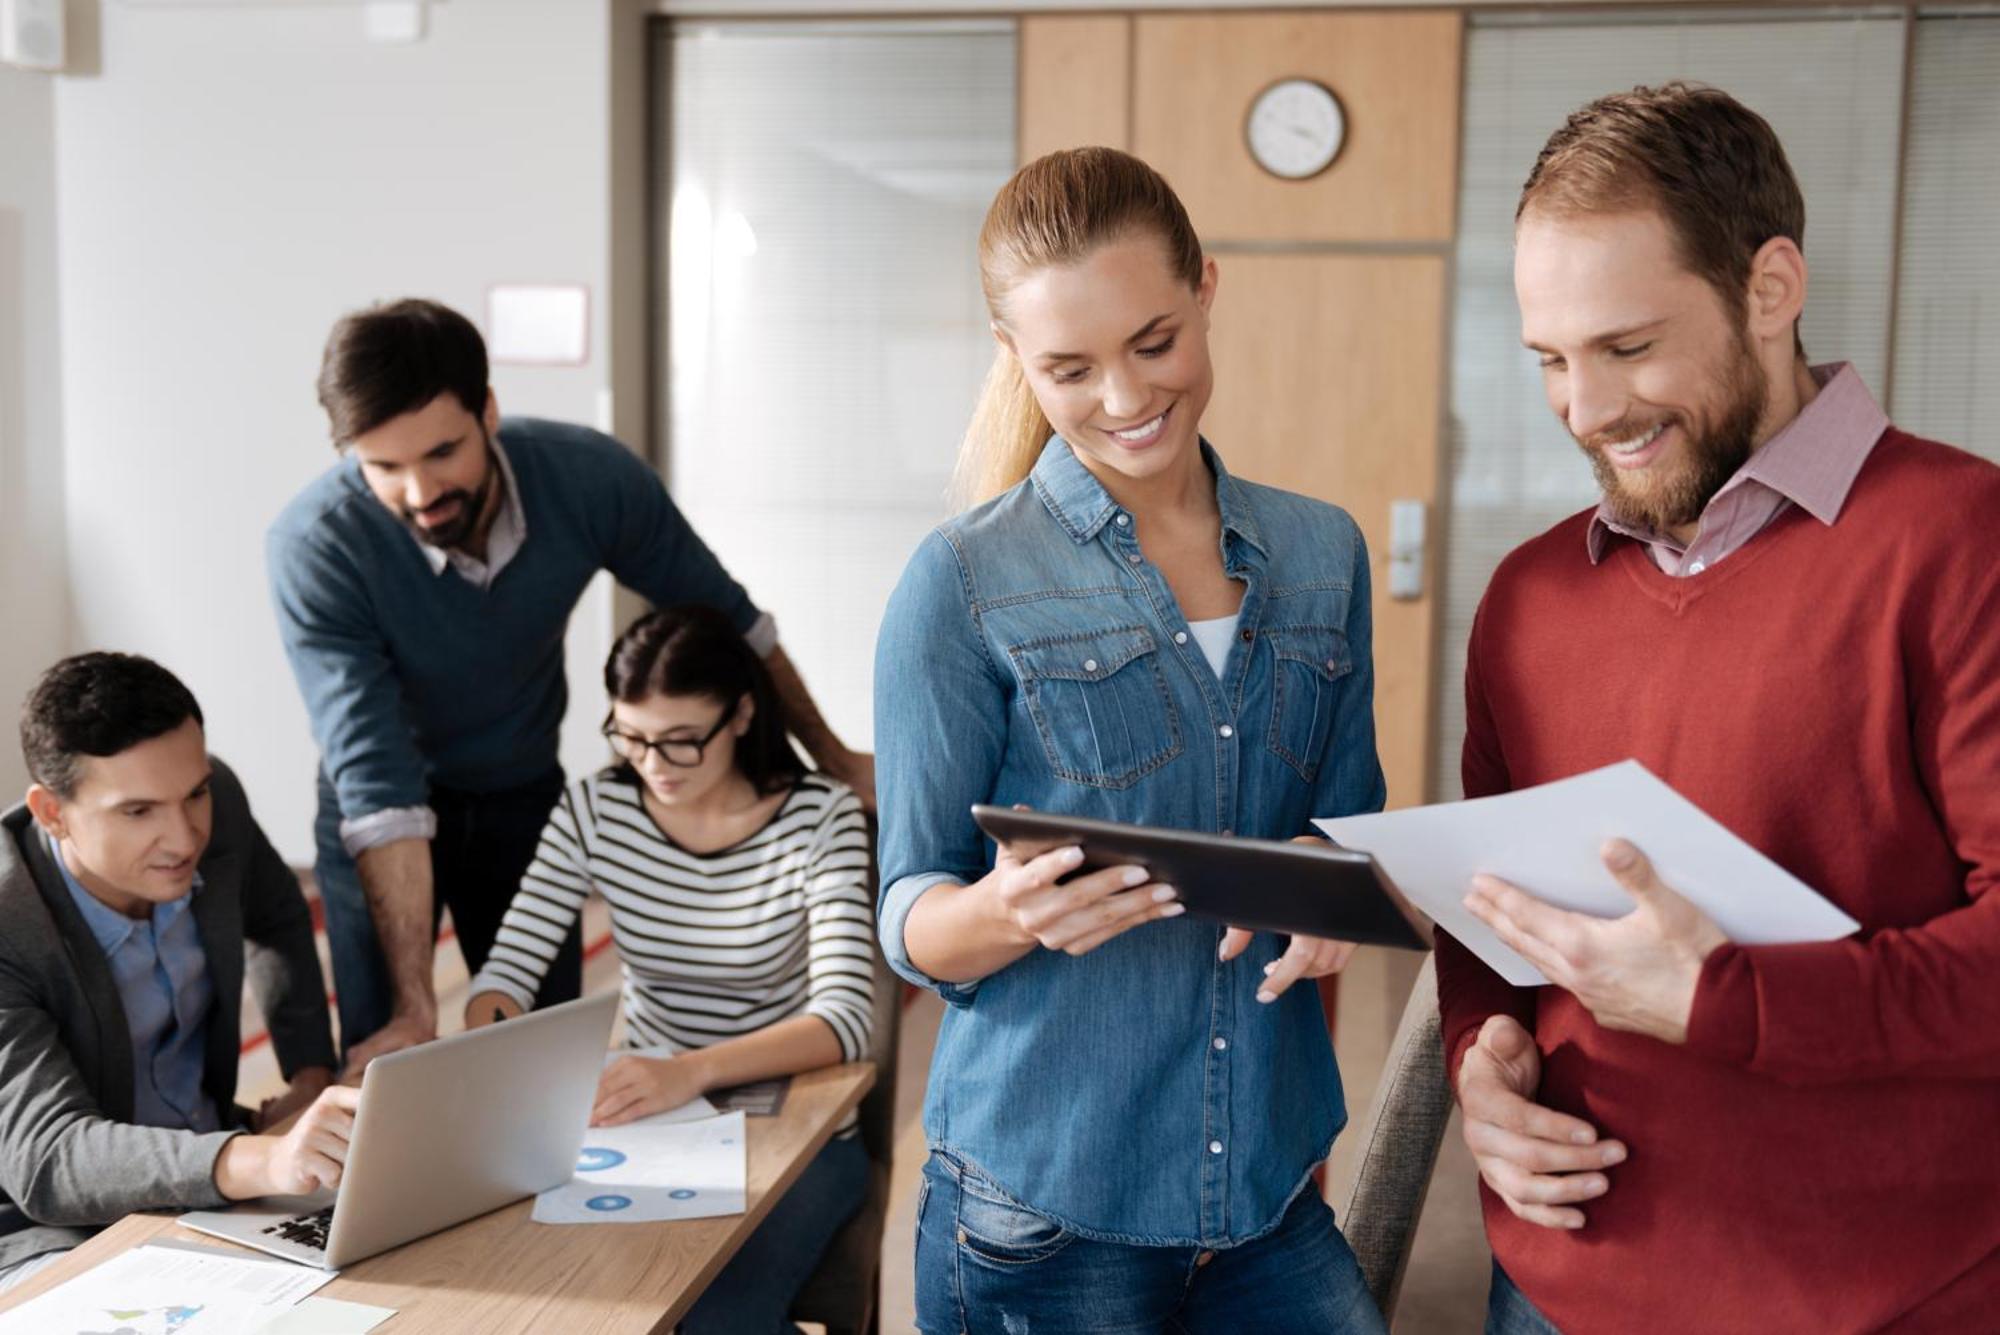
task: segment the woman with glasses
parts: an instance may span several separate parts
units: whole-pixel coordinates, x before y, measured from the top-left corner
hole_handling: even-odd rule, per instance
[[[866,1057],[872,1021],[873,930],[868,881],[868,834],[859,802],[846,785],[805,769],[791,747],[765,666],[723,615],[702,606],[652,612],[622,634],[604,670],[611,711],[603,730],[618,763],[571,785],[555,808],[486,964],[470,984],[467,1027],[511,1018],[531,1005],[542,977],[593,891],[605,899],[623,968],[626,1053],[606,1066],[592,1114],[593,1125],[617,1125],[679,1106],[710,1090]],[[682,1322],[683,1332],[793,1332],[785,1313],[833,1234],[858,1208],[866,1191],[867,1160],[850,1118]]]

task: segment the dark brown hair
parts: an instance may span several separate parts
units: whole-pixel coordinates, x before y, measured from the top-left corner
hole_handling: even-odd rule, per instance
[[[1802,193],[1779,139],[1767,121],[1722,90],[1678,81],[1601,97],[1573,113],[1545,144],[1521,192],[1516,221],[1532,210],[1558,216],[1654,209],[1664,217],[1688,269],[1711,284],[1739,324],[1745,313],[1751,264],[1760,247],[1781,236],[1803,247],[1805,211]]]
[[[1170,269],[1192,289],[1200,286],[1205,252],[1180,200],[1160,173],[1133,155],[1107,147],[1082,147],[1050,153],[1021,168],[998,193],[982,226],[978,251],[983,291],[991,318],[1004,324],[1004,298],[1022,279],[1041,269],[1076,264],[1099,246],[1137,234],[1154,236],[1163,244]],[[1027,477],[1051,431],[1015,356],[1003,349],[997,355],[962,446],[953,490],[956,500],[970,504],[998,494]]]
[[[747,694],[755,709],[748,729],[735,745],[735,765],[760,793],[773,793],[793,786],[807,770],[788,740],[786,719],[766,665],[724,614],[709,606],[689,604],[660,609],[638,619],[617,639],[604,669],[604,685],[611,700],[634,704],[657,695],[705,696],[732,707]],[[613,768],[636,781],[628,763]]]
[[[21,748],[31,780],[67,800],[75,794],[81,757],[111,757],[139,744],[174,731],[191,718],[200,725],[204,718],[195,697],[174,674],[150,659],[128,654],[93,652],[62,659],[44,673],[23,704],[20,723]]]
[[[489,368],[485,345],[477,329],[463,315],[437,302],[409,298],[350,313],[338,320],[327,340],[317,385],[319,401],[326,412],[336,449],[402,414],[421,409],[442,393],[450,392],[470,414],[482,414],[488,397]]]

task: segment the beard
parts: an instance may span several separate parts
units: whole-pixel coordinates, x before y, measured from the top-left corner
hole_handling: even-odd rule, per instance
[[[1589,459],[1610,517],[1626,527],[1662,532],[1696,523],[1710,500],[1740,470],[1756,446],[1756,432],[1767,407],[1768,387],[1746,333],[1740,332],[1734,350],[1717,375],[1723,389],[1719,405],[1694,417],[1678,413],[1648,421],[1632,416],[1577,443]],[[1609,460],[1606,447],[1612,442],[1628,441],[1669,425],[1679,425],[1686,443],[1685,460],[1675,472],[1663,474],[1657,466],[1642,471],[1657,475],[1638,483]]]
[[[473,536],[493,494],[499,470],[492,453],[491,443],[481,426],[482,444],[486,452],[486,471],[478,486],[471,491],[459,487],[441,494],[429,508],[433,510],[444,508],[455,501],[460,503],[457,516],[443,526],[428,527],[418,522],[416,512],[403,507],[401,515],[424,544],[444,550],[459,548]]]

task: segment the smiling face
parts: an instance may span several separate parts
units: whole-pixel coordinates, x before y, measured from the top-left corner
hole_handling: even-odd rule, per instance
[[[493,507],[500,474],[489,441],[498,428],[498,405],[490,393],[480,416],[468,411],[453,392],[438,393],[425,407],[405,413],[353,438],[351,444],[371,493],[390,511],[414,527],[426,543],[443,549],[462,548],[476,540]]]
[[[1019,361],[1032,392],[1052,426],[1095,474],[1141,480],[1167,475],[1199,462],[1199,422],[1213,391],[1213,376],[1207,344],[1208,316],[1217,283],[1214,261],[1205,261],[1200,284],[1192,288],[1171,268],[1165,247],[1152,235],[1137,233],[1096,246],[1075,264],[1044,267],[1028,274],[1010,289],[995,333]]]
[[[1516,229],[1515,280],[1525,345],[1539,355],[1548,403],[1592,462],[1608,508],[1620,521],[1690,538],[1703,508],[1763,440],[1771,381],[1761,348],[1744,317],[1731,310],[1711,284],[1684,266],[1666,222],[1654,211],[1554,216],[1530,209]]]
[[[81,756],[70,797],[61,797],[39,785],[30,790],[29,806],[39,824],[60,842],[67,866],[94,897],[131,917],[148,917],[152,906],[187,895],[210,837],[212,817],[211,774],[202,726],[191,717],[172,731],[138,743],[112,756]]]

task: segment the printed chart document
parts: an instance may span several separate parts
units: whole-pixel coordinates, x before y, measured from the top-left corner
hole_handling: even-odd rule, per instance
[[[1372,854],[1401,892],[1505,979],[1523,987],[1547,983],[1540,971],[1504,944],[1461,904],[1475,873],[1500,876],[1554,906],[1602,917],[1623,916],[1634,904],[1603,865],[1599,850],[1606,839],[1624,836],[1643,851],[1667,884],[1706,912],[1732,941],[1745,945],[1834,940],[1858,930],[1857,921],[1721,825],[1635,760],[1629,760],[1573,777],[1508,794],[1376,814],[1317,820],[1313,823],[1339,845]]]
[[[532,1217],[536,1222],[554,1224],[652,1222],[736,1214],[747,1209],[746,1115],[738,1112],[691,1121],[664,1121],[652,1117],[624,1126],[587,1129],[573,1180],[536,1196]]]
[[[331,1272],[189,1244],[158,1241],[126,1251],[0,1317],[0,1335],[237,1335],[258,1330],[335,1277]]]

